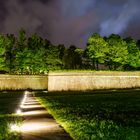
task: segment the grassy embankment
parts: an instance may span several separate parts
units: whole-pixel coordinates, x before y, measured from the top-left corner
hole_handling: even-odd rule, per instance
[[[103,92],[105,91],[95,91],[92,93],[58,93],[47,93],[49,94],[40,93],[36,94],[37,97],[42,103],[56,119],[70,134],[75,140],[140,140],[140,90],[122,91],[110,91]]]
[[[97,75],[113,75],[111,76],[116,75],[122,75],[126,76],[133,75],[139,75],[140,77],[140,71],[116,71],[102,70],[97,71],[95,70],[57,70],[55,71],[54,69],[53,71],[49,71],[49,73],[66,73],[64,72],[69,73],[74,73],[72,72],[77,73],[91,73]]]
[[[14,115],[15,109],[18,105],[19,101],[19,99],[22,95],[18,93],[11,92],[5,93],[0,92],[0,140],[18,140],[22,139],[20,137],[20,133],[12,131],[11,132],[10,126],[11,128],[11,125],[15,124],[19,125],[20,124],[22,119],[21,118],[21,117],[15,114]]]

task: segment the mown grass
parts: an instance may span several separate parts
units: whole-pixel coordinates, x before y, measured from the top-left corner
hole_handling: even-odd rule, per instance
[[[56,119],[66,130],[72,136],[74,140],[140,140],[140,91],[134,90],[126,91],[117,91],[101,92],[99,91],[91,93],[50,93],[46,94],[42,93],[35,94],[38,98]]]
[[[0,140],[20,140],[21,138],[21,136],[19,132],[13,131],[12,132],[11,127],[13,124],[20,125],[21,119],[20,117],[16,116],[9,116],[11,115],[6,116],[2,115],[1,117],[0,115]]]
[[[10,114],[15,112],[16,110],[16,106],[17,108],[20,103],[20,99],[22,99],[23,94],[19,94],[23,92],[19,91],[20,92],[15,91],[17,92],[13,91],[2,91],[4,92],[0,92],[0,114]]]
[[[11,130],[11,125],[15,124],[19,125],[21,123],[22,119],[21,117],[16,115],[17,114],[14,114],[16,110],[16,108],[18,105],[20,101],[19,100],[23,95],[19,93],[15,92],[0,92],[0,140],[20,140],[21,138],[20,133],[12,131]]]

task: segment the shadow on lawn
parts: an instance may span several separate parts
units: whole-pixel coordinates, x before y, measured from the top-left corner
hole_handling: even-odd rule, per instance
[[[57,92],[45,93],[41,92],[35,94],[47,108],[49,108],[52,113],[58,120],[58,121],[62,122],[71,135],[78,140],[95,139],[108,139],[117,140],[119,139],[126,140],[130,139],[137,140],[140,138],[139,134],[140,126],[140,90],[131,89],[133,90],[112,90],[85,92]]]
[[[21,138],[21,137],[19,132],[15,132],[11,130],[11,126],[15,124],[18,125],[21,123],[22,119],[21,117],[15,114],[14,114],[19,104],[21,97],[22,99],[23,94],[22,93],[24,92],[20,92],[12,91],[14,92],[9,92],[3,91],[5,92],[0,92],[0,140],[20,140]]]

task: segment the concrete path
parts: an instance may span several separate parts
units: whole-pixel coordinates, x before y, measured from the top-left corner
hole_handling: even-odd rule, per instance
[[[24,120],[22,125],[20,129],[20,130],[22,133],[22,139],[25,140],[72,140],[72,139],[69,135],[69,134],[64,131],[64,130],[54,119],[47,111],[36,99],[33,95],[32,93],[27,93],[24,98],[21,106],[20,107],[22,111],[22,113]]]

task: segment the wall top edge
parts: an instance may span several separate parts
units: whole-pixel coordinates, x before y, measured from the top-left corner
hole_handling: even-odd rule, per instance
[[[47,75],[49,76],[87,76],[102,77],[140,77],[140,72],[139,74],[135,73],[118,73],[114,74],[110,73],[90,73],[76,72],[67,72],[69,73],[66,72],[62,73],[61,71],[60,73],[58,72],[59,73],[55,72],[57,73],[52,72]]]

